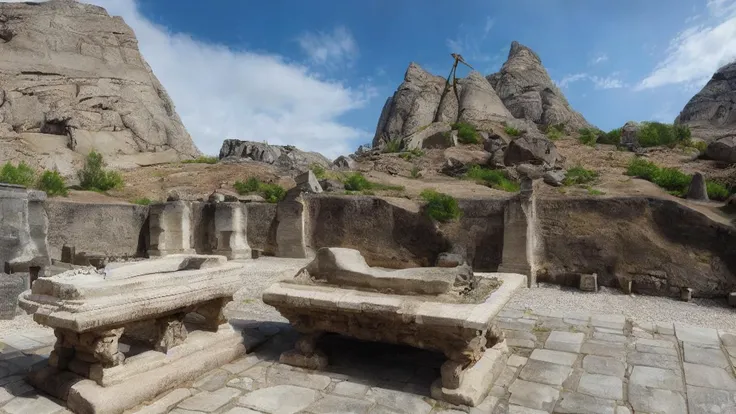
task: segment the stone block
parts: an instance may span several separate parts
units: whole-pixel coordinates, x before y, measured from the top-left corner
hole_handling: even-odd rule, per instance
[[[579,282],[579,288],[581,291],[598,292],[597,274],[581,274]]]
[[[149,256],[164,256],[170,254],[193,254],[194,250],[192,247],[192,213],[190,203],[185,201],[170,201],[170,202],[155,204],[150,206],[149,214],[149,235],[150,239]]]
[[[680,323],[675,323],[675,334],[678,340],[685,342],[715,346],[719,348],[721,344],[718,333],[716,329],[692,326],[687,325]]]
[[[0,273],[0,320],[9,320],[14,318],[18,312],[18,296],[29,287],[29,279],[20,273],[10,274]]]
[[[323,190],[313,172],[310,170],[306,172],[299,175],[295,178],[296,185],[302,192],[311,193],[322,193]]]
[[[543,361],[530,359],[521,371],[519,375],[520,379],[527,381],[555,386],[561,386],[570,374],[573,368],[566,366]]]
[[[596,397],[614,400],[619,400],[623,399],[623,383],[621,378],[607,375],[585,373],[581,377],[578,388],[578,392]]]
[[[680,300],[683,301],[688,302],[693,299],[692,298],[693,289],[689,288],[681,288],[680,291]]]
[[[687,385],[712,388],[732,391],[736,391],[736,380],[731,369],[727,370],[720,368],[684,362],[684,366],[685,378]]]
[[[728,296],[728,304],[733,307],[736,307],[736,292],[730,292]]]
[[[560,396],[560,392],[557,388],[550,386],[517,379],[508,389],[511,394],[509,403],[548,412],[552,412]]]
[[[585,338],[585,334],[580,332],[552,331],[545,343],[545,348],[560,351],[576,353],[579,353],[583,342]]]

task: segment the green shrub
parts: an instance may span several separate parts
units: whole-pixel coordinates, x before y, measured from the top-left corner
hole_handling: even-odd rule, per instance
[[[577,167],[570,168],[566,173],[565,179],[563,180],[563,184],[567,186],[574,185],[586,184],[596,180],[599,176],[597,172],[590,170],[584,168],[580,166],[575,166]]]
[[[344,186],[346,190],[351,191],[358,191],[369,190],[373,187],[371,182],[366,179],[361,173],[354,173],[347,176],[344,181]]]
[[[422,174],[420,173],[420,169],[416,166],[415,166],[411,169],[410,176],[411,174],[411,178],[418,179],[416,178],[421,178]]]
[[[415,148],[411,150],[405,151],[399,154],[399,157],[407,161],[409,161],[415,158],[423,157],[422,156],[426,153],[420,149]]]
[[[608,132],[598,131],[597,138],[596,142],[601,144],[618,145],[620,142],[622,128],[617,128]]]
[[[140,198],[133,200],[133,202],[134,204],[146,206],[152,204],[152,200],[148,199],[150,198],[142,197],[144,198]]]
[[[278,184],[274,184],[264,183],[254,177],[251,177],[244,182],[240,181],[236,181],[233,186],[238,193],[242,195],[257,192],[268,202],[272,203],[276,203],[284,199],[286,195],[286,190]]]
[[[401,148],[401,143],[402,145],[401,139],[397,138],[387,142],[382,152],[387,153],[395,153],[400,152]]]
[[[185,164],[215,164],[219,161],[218,157],[214,156],[201,156],[194,159],[192,159],[182,160],[181,162]]]
[[[56,195],[66,196],[68,192],[67,191],[64,179],[61,176],[58,171],[47,171],[49,170],[43,172],[37,183],[37,188],[41,190],[46,192],[48,196],[58,196]]]
[[[317,179],[322,179],[326,178],[326,170],[322,165],[315,163],[314,163],[310,165],[311,172],[312,171]]]
[[[91,191],[104,192],[113,189],[119,188],[123,186],[123,179],[120,173],[113,171],[104,170],[104,163],[102,155],[96,151],[92,151],[86,156],[85,164],[82,170],[78,171],[78,177],[80,181],[80,187],[85,190]]]
[[[507,124],[504,129],[505,133],[511,136],[519,136],[521,133],[522,132],[518,129],[512,126],[508,126]]]
[[[653,182],[659,186],[677,195],[684,195],[687,191],[691,181],[692,177],[675,168],[660,168],[654,178]]]
[[[458,141],[463,144],[476,144],[480,142],[480,137],[475,127],[467,123],[459,122],[452,125],[452,129],[457,129]]]
[[[637,135],[638,142],[643,147],[648,147],[664,145],[673,146],[680,142],[688,141],[691,137],[691,132],[688,126],[682,125],[675,125],[656,122],[642,122]]]
[[[727,199],[730,195],[728,189],[723,185],[719,183],[711,181],[707,181],[706,185],[708,197],[713,200],[718,200],[723,201]]]
[[[703,141],[697,140],[699,141],[695,141],[691,139],[688,139],[688,140],[681,142],[681,145],[687,148],[693,148],[697,150],[700,154],[705,153],[705,152],[707,148],[707,143]]]
[[[426,189],[421,192],[420,196],[427,202],[425,209],[426,213],[434,220],[441,222],[446,222],[458,219],[461,215],[461,211],[458,204],[457,200],[451,196],[446,194],[440,193],[434,190]]]
[[[256,177],[250,177],[245,182],[239,181],[234,182],[234,187],[237,192],[242,195],[255,192],[258,192],[262,184]]]
[[[588,193],[591,195],[605,195],[606,193],[602,191],[592,188],[589,187],[588,189]]]
[[[557,123],[559,124],[549,125],[543,128],[543,131],[546,135],[549,140],[555,141],[561,139],[565,134],[565,123]]]
[[[286,190],[279,185],[275,184],[262,184],[259,189],[262,195],[267,202],[272,203],[276,203],[284,199],[286,195]]]
[[[594,129],[588,128],[581,128],[579,131],[579,135],[578,139],[582,144],[590,146],[595,146],[597,139],[597,133]]]
[[[36,181],[36,171],[24,162],[21,162],[16,166],[7,161],[0,171],[0,183],[19,185],[27,187],[32,187]]]
[[[626,174],[630,176],[635,177],[641,178],[650,181],[654,181],[654,177],[655,177],[659,170],[658,166],[652,162],[648,161],[643,158],[635,157],[630,162],[627,168]]]
[[[503,170],[492,170],[483,168],[477,165],[472,165],[465,175],[466,178],[482,182],[488,186],[497,189],[509,192],[516,192],[520,190],[520,185],[516,182],[508,178]]]

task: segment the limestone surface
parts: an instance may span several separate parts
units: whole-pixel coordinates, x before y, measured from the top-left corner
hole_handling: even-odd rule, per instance
[[[131,28],[119,17],[110,17],[103,8],[67,0],[54,0],[40,3],[0,3],[0,80],[0,139],[20,138],[20,142],[5,147],[17,152],[2,152],[3,157],[21,156],[24,149],[37,154],[31,161],[48,168],[57,167],[64,174],[92,149],[115,158],[124,165],[138,165],[150,162],[139,153],[156,153],[157,161],[190,158],[200,154],[176,112],[172,101],[139,52],[137,40]]]

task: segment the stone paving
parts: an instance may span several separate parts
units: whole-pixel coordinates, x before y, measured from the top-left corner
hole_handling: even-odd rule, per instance
[[[439,374],[439,368],[444,359],[442,355],[406,347],[357,341],[337,336],[325,336],[321,345],[330,358],[330,367],[321,372],[298,369],[277,362],[281,351],[291,349],[298,335],[285,324],[270,322],[269,327],[278,327],[280,332],[247,356],[208,373],[193,383],[184,385],[145,406],[129,411],[144,414],[167,413],[177,414],[202,413],[251,414],[256,413],[340,413],[475,414],[593,413],[620,414],[646,412],[651,413],[736,413],[736,333],[676,324],[638,324],[617,315],[594,315],[583,313],[536,315],[528,310],[507,308],[499,314],[498,323],[505,332],[513,353],[506,368],[483,403],[475,408],[451,406],[429,398],[429,385]],[[35,365],[44,364],[54,338],[47,329],[36,329],[0,338],[0,414],[53,414],[67,412],[57,401],[39,394],[22,381],[22,375]]]

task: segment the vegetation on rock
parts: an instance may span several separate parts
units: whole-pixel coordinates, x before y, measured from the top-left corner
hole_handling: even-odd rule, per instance
[[[440,222],[446,222],[458,219],[462,213],[456,199],[449,195],[429,189],[426,189],[421,192],[420,196],[427,202],[425,210],[429,217]]]
[[[567,186],[574,185],[580,185],[589,183],[594,181],[598,178],[599,174],[595,171],[590,170],[586,169],[581,166],[575,166],[567,171],[564,179],[563,184]]]
[[[414,166],[410,172],[411,178],[417,179],[422,177],[422,175],[420,172],[420,171],[419,167],[415,166]]]
[[[402,143],[400,139],[395,139],[388,141],[382,151],[384,153],[395,153],[400,152]]]
[[[596,130],[592,128],[582,128],[578,131],[579,135],[578,139],[582,144],[590,146],[595,146],[598,138],[598,135]]]
[[[637,133],[637,137],[639,144],[643,147],[649,147],[665,145],[668,146],[673,146],[679,143],[690,141],[691,136],[691,132],[688,126],[684,125],[676,125],[657,122],[642,122]]]
[[[45,170],[38,179],[37,187],[38,189],[46,192],[48,196],[67,196],[68,193],[65,182],[63,178],[58,171],[53,171]]]
[[[242,181],[236,181],[233,186],[238,194],[242,195],[252,193],[259,193],[268,203],[276,203],[284,199],[286,195],[286,190],[278,184],[264,183],[254,177],[251,177],[244,182]]]
[[[470,167],[465,175],[465,178],[479,181],[492,188],[493,188],[509,192],[517,192],[521,189],[519,183],[508,178],[503,170],[494,170],[483,168],[477,165],[474,165]]]
[[[452,124],[452,130],[457,130],[458,141],[463,144],[476,144],[480,142],[480,136],[478,132],[474,126],[470,124],[463,122],[460,122]]]
[[[544,132],[549,140],[555,141],[560,139],[564,136],[565,132],[565,125],[562,123],[558,124],[552,125],[546,127]]]
[[[0,171],[0,183],[19,185],[27,187],[32,187],[36,180],[36,172],[29,166],[23,162],[21,162],[16,166],[7,161]]]
[[[110,190],[119,188],[123,186],[123,179],[121,174],[115,171],[104,169],[104,163],[103,156],[99,153],[95,151],[91,151],[86,157],[85,164],[82,170],[78,171],[78,177],[80,181],[80,187],[84,190],[100,192],[104,192]]]
[[[364,194],[368,195],[372,194],[371,190],[387,190],[404,191],[404,186],[394,186],[381,184],[370,181],[360,173],[351,173],[343,179],[344,188],[349,192],[361,192]]]
[[[315,163],[314,163],[310,165],[310,169],[313,173],[317,179],[325,179],[326,177],[326,170],[322,165]]]
[[[133,200],[133,204],[141,205],[146,206],[151,205],[153,201],[148,198],[144,197],[142,198],[140,198]]]
[[[418,158],[423,156],[425,152],[420,149],[414,149],[406,151],[400,153],[398,156],[406,161],[410,161],[414,158]]]
[[[596,142],[602,144],[619,145],[621,137],[622,128],[617,128],[607,132],[598,130],[597,138]]]
[[[630,176],[641,178],[651,182],[661,187],[673,195],[679,196],[683,196],[687,193],[692,177],[675,168],[664,167],[660,167],[650,161],[637,157],[629,163],[626,174]],[[707,181],[706,185],[709,198],[715,200],[724,200],[728,198],[729,192],[726,187],[718,183],[711,181]]]
[[[199,157],[192,159],[188,159],[180,161],[185,164],[215,164],[219,161],[218,157],[214,156],[199,156]]]
[[[504,130],[507,135],[513,136],[517,136],[521,135],[521,131],[518,129],[512,126],[506,125],[508,126],[505,126]]]

